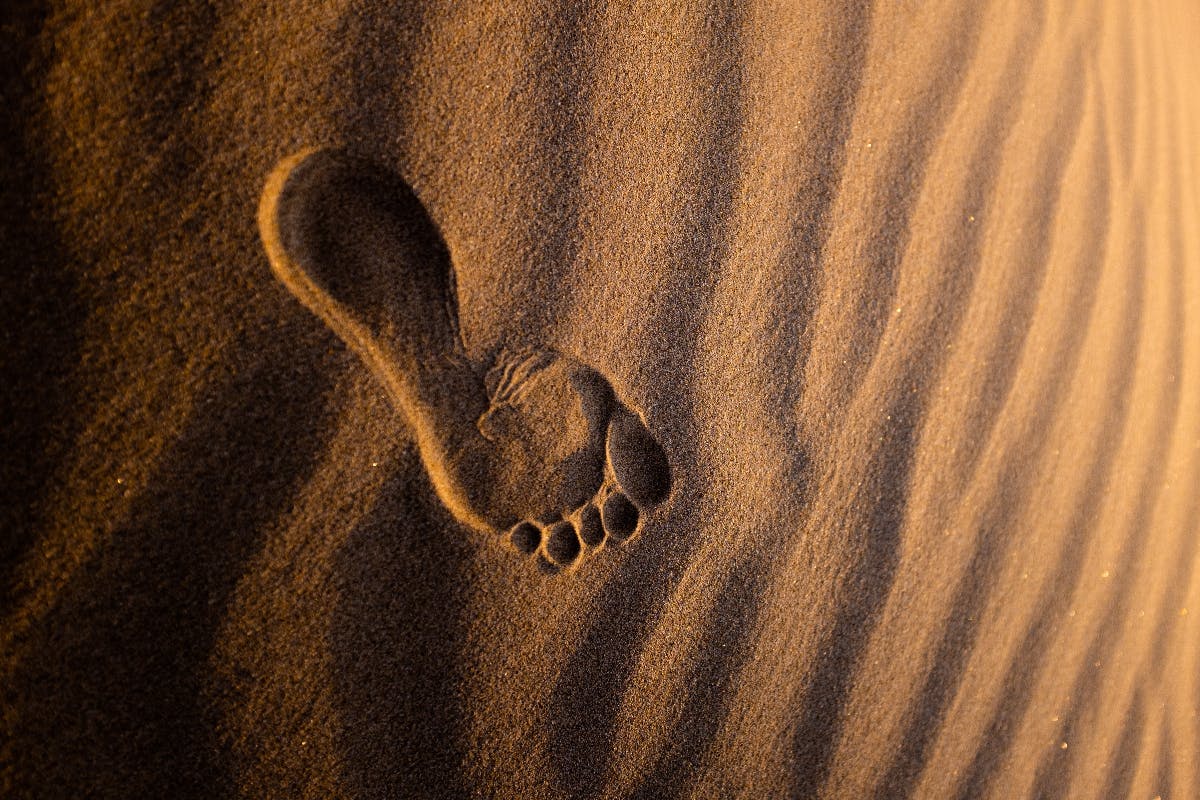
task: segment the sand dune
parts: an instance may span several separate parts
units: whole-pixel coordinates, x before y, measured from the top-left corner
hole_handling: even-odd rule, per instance
[[[272,8],[236,3],[158,6],[119,2],[19,8],[5,25],[2,197],[4,347],[0,791],[4,796],[1095,798],[1200,797],[1200,553],[1200,91],[1200,13],[1187,2],[936,3],[695,5],[314,3]],[[342,187],[316,205],[315,261],[257,216],[268,177],[288,155],[317,149],[358,154],[402,200]],[[471,421],[510,399],[534,444],[495,456]],[[443,260],[395,262],[390,222],[419,208]],[[618,494],[637,510],[635,525],[587,519]],[[392,275],[446,274],[446,253],[455,283],[398,285]],[[323,282],[328,264],[355,264],[349,289]],[[531,540],[509,537],[518,520],[534,524]]]

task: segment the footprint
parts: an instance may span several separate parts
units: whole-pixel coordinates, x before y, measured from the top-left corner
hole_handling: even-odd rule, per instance
[[[296,298],[327,324],[365,362],[413,427],[422,461],[441,500],[459,521],[482,532],[505,533],[513,548],[552,572],[574,564],[586,553],[635,535],[642,514],[668,497],[671,483],[666,455],[639,415],[622,402],[605,376],[573,357],[545,348],[502,352],[493,363],[479,364],[468,357],[459,332],[455,277],[448,249],[421,202],[402,178],[375,164],[340,151],[311,149],[284,159],[268,177],[258,212],[259,229],[274,273]]]

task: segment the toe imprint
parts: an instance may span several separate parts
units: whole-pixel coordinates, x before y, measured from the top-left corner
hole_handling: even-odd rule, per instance
[[[581,547],[574,526],[568,521],[564,520],[554,525],[549,529],[546,545],[546,553],[553,563],[564,566],[573,562],[580,555]]]
[[[530,555],[536,552],[541,543],[542,535],[537,526],[528,522],[523,522],[513,528],[510,535],[511,541],[518,551],[526,555]]]
[[[610,420],[606,447],[608,459],[615,477],[621,488],[636,505],[643,507],[655,505],[666,498],[670,490],[669,466],[662,448],[638,416],[623,406],[614,409]]]
[[[624,539],[633,534],[637,527],[639,518],[638,508],[623,494],[619,492],[614,492],[605,500],[602,510],[603,524],[606,531],[613,536],[619,539]]]
[[[600,513],[595,506],[589,504],[584,507],[580,513],[579,534],[582,541],[590,547],[596,547],[603,542],[605,535]]]

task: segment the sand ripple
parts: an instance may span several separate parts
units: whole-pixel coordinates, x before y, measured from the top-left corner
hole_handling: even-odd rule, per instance
[[[1197,13],[1190,4],[820,3],[725,7],[530,3],[385,9],[363,2],[156,8],[121,0],[25,12],[10,26],[2,199],[10,264],[0,290],[6,320],[3,617],[0,633],[0,792],[15,796],[682,797],[1198,797],[1200,656],[1195,620],[1200,613],[1200,244]],[[643,416],[670,460],[673,491],[626,547],[555,577],[525,567],[502,542],[462,528],[437,502],[405,424],[354,356],[274,281],[253,218],[264,177],[283,155],[314,146],[349,146],[406,177],[439,225],[457,268],[462,335],[474,358],[540,342],[595,366]]]

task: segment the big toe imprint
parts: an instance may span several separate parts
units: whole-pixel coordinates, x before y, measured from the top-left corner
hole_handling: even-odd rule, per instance
[[[616,407],[609,422],[606,446],[607,459],[616,481],[635,503],[642,506],[656,505],[666,498],[670,490],[670,473],[665,453],[640,418],[624,407]]]
[[[606,377],[581,361],[543,346],[483,364],[469,357],[460,335],[455,274],[450,252],[423,204],[400,176],[372,162],[332,149],[303,152],[282,161],[267,179],[257,219],[273,272],[287,289],[347,344],[364,362],[411,425],[425,467],[441,500],[460,522],[481,531],[508,531],[513,546],[553,571],[579,562],[589,552],[635,535],[645,512],[668,497],[672,480],[666,455],[639,415],[617,397]]]

